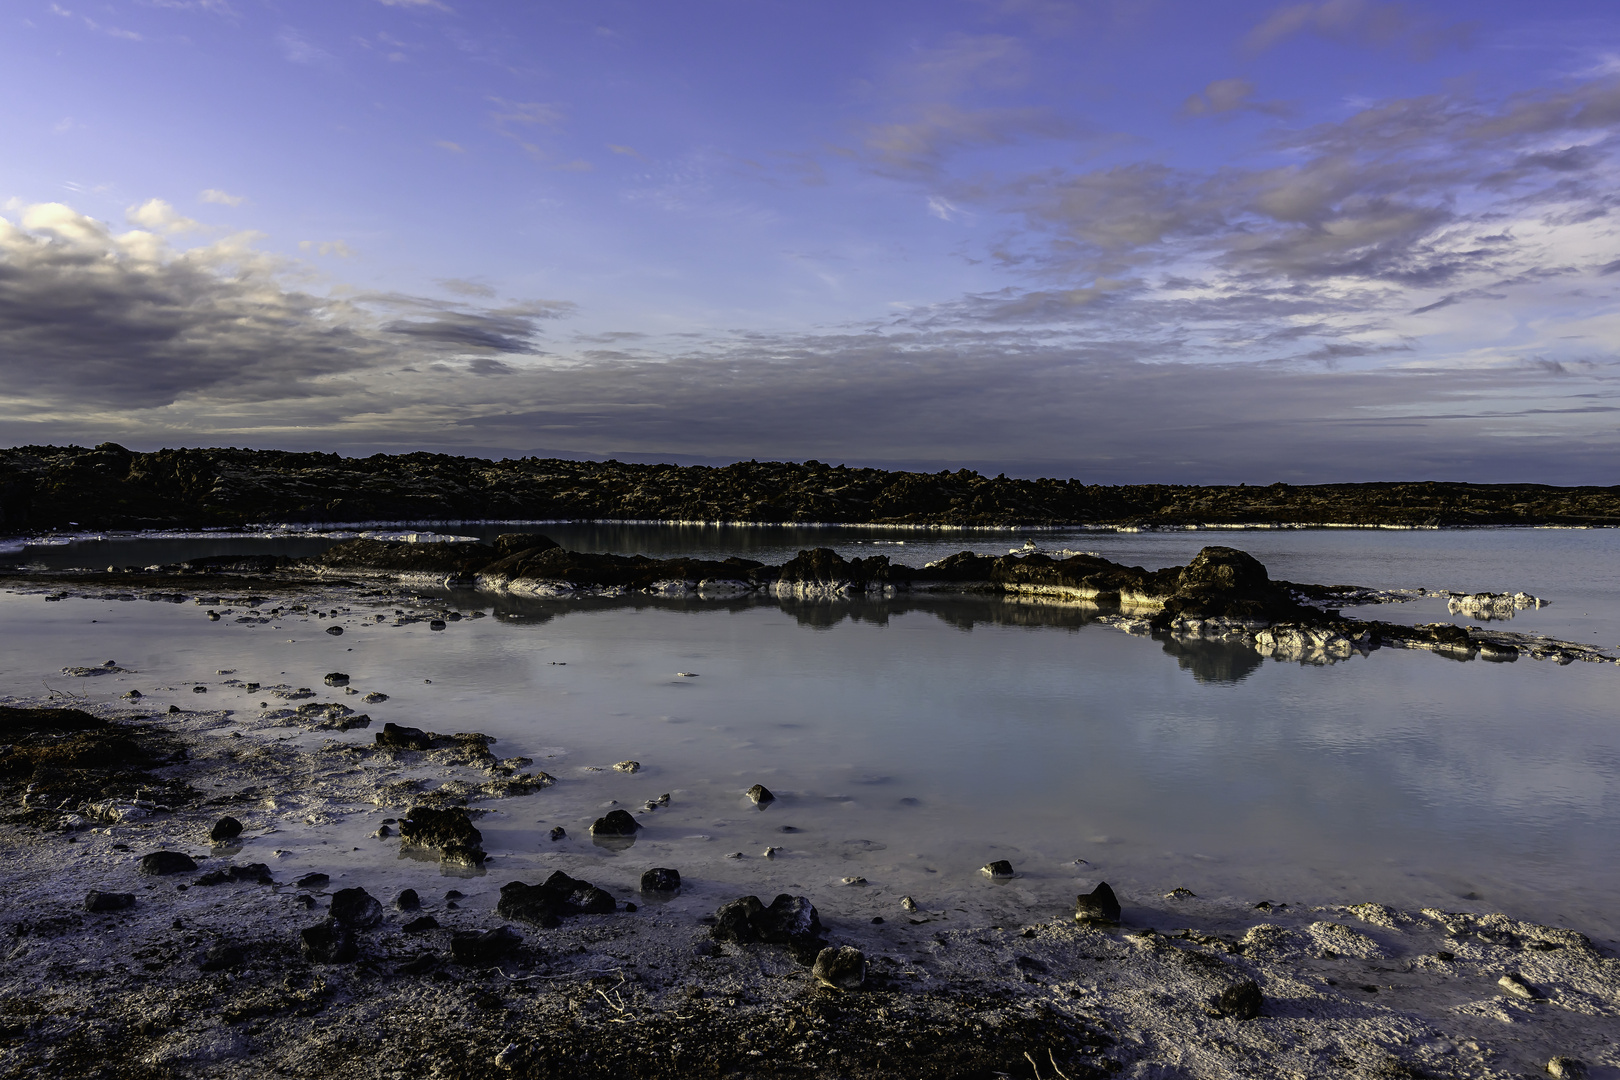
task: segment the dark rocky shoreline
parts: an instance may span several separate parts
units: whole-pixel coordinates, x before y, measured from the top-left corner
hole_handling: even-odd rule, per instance
[[[549,520],[684,521],[759,523],[803,522],[932,526],[1102,526],[1171,527],[1209,523],[1429,527],[1531,525],[1620,526],[1620,487],[1562,487],[1522,484],[1390,483],[1200,487],[1184,485],[1091,486],[1077,480],[989,478],[970,471],[923,473],[837,467],[815,462],[741,462],[721,468],[528,458],[496,461],[427,453],[346,458],[333,454],[205,448],[171,449],[142,454],[106,442],[94,448],[25,446],[0,450],[0,536],[69,529],[190,529],[261,524],[378,521]]]

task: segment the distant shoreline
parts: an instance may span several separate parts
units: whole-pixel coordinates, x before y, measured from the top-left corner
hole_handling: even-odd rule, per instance
[[[1620,487],[1414,482],[1265,486],[1091,485],[1078,480],[991,478],[971,471],[895,472],[802,462],[741,462],[720,468],[527,458],[500,461],[426,453],[347,458],[332,454],[232,449],[170,449],[142,455],[107,442],[94,448],[35,446],[0,449],[0,537],[68,531],[241,529],[276,525],[346,527],[392,523],[582,523],[691,526],[888,528],[935,531],[1089,529],[1106,530],[1531,527],[1620,527]]]

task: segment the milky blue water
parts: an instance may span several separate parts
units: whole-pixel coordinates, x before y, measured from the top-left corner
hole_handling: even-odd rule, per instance
[[[324,671],[349,671],[357,688],[391,694],[373,719],[498,735],[502,752],[534,755],[561,783],[484,821],[490,844],[533,859],[539,832],[561,823],[575,836],[614,799],[626,807],[673,792],[630,853],[576,847],[565,856],[608,880],[652,860],[761,892],[795,885],[828,893],[847,875],[868,881],[837,894],[846,907],[891,915],[902,892],[929,906],[1000,904],[1052,915],[1100,878],[1144,904],[1179,885],[1209,897],[1499,910],[1608,937],[1620,936],[1620,692],[1620,666],[1466,662],[1388,648],[1326,668],[1274,662],[1233,646],[1162,643],[1093,623],[1087,611],[976,598],[833,602],[526,602],[459,592],[430,601],[494,616],[451,623],[445,632],[375,622],[363,598],[344,597],[343,637],[322,634],[326,620],[290,614],[273,624],[210,623],[199,606],[83,598],[47,604],[36,591],[0,594],[0,695],[38,696],[62,666],[115,659],[133,674],[76,682],[71,689],[109,700],[135,686],[155,705],[193,707],[192,682],[208,683],[210,706],[234,708],[250,728],[259,703],[214,673],[225,667],[252,681],[319,686]],[[1208,542],[1248,549],[1282,579],[1379,587],[1535,592],[1551,606],[1518,614],[1509,627],[1612,647],[1620,643],[1620,533],[1601,530],[1199,532],[1030,534],[1042,547],[1070,547],[1149,567],[1181,563]],[[1023,534],[678,529],[570,526],[544,530],[576,549],[781,559],[812,543],[916,565],[960,549],[1004,554]],[[16,561],[90,565],[160,562],[217,551],[322,546],[324,540],[114,539],[14,552]],[[1359,611],[1409,622],[1449,618],[1440,600]],[[1021,876],[1000,890],[975,872],[991,858],[1011,859]],[[781,797],[763,814],[739,797],[749,784],[764,783]],[[594,771],[628,757],[643,763],[636,775]]]

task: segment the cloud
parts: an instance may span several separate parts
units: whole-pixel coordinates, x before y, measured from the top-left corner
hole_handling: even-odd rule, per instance
[[[299,242],[298,246],[301,251],[346,259],[354,257],[355,253],[343,240],[318,242],[305,240]]]
[[[242,196],[232,195],[220,189],[205,189],[200,193],[199,198],[201,202],[236,207],[241,205],[247,200]]]
[[[1200,93],[1192,94],[1184,103],[1182,113],[1192,116],[1221,114],[1244,110],[1279,116],[1286,115],[1289,110],[1283,103],[1254,100],[1255,87],[1251,82],[1237,77],[1210,82]]]
[[[413,9],[429,8],[451,13],[453,9],[438,0],[377,0],[385,6]]]
[[[163,233],[173,234],[199,230],[203,227],[195,221],[184,217],[176,212],[172,205],[161,199],[153,198],[144,203],[126,209],[126,218],[130,223]]]
[[[434,145],[449,152],[457,154],[461,154],[465,153],[464,147],[455,142],[442,140],[435,142]]]
[[[48,203],[23,207],[16,220],[0,217],[0,379],[8,388],[0,416],[16,422],[44,414],[62,415],[200,409],[216,419],[255,413],[273,401],[315,423],[327,403],[337,411],[365,408],[370,391],[362,378],[472,353],[497,360],[502,352],[532,354],[540,325],[573,312],[565,301],[538,301],[492,309],[394,294],[319,295],[293,283],[310,278],[307,268],[259,252],[250,233],[187,249],[173,248],[166,235],[141,229],[120,233],[62,203]],[[160,222],[171,220],[150,202],[135,209]]]
[[[307,40],[300,31],[289,27],[281,30],[276,37],[276,43],[280,48],[285,59],[293,63],[306,66],[333,68],[337,67],[337,59],[329,52]]]
[[[1402,47],[1418,58],[1425,58],[1442,48],[1467,46],[1471,41],[1474,27],[1468,23],[1442,24],[1415,14],[1408,5],[1367,0],[1308,0],[1276,8],[1248,34],[1244,45],[1251,54],[1263,52],[1297,35],[1309,33],[1334,40],[1381,48]]]
[[[486,284],[457,278],[438,279],[437,284],[448,291],[461,296],[484,298],[493,298],[496,294],[496,290]]]

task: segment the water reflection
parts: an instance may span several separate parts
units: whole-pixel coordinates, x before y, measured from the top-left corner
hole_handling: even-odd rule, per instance
[[[1264,659],[1252,647],[1236,642],[1201,639],[1177,639],[1167,635],[1160,638],[1164,652],[1175,657],[1181,670],[1190,672],[1195,680],[1201,683],[1222,684],[1235,684],[1243,681],[1259,668]]]

